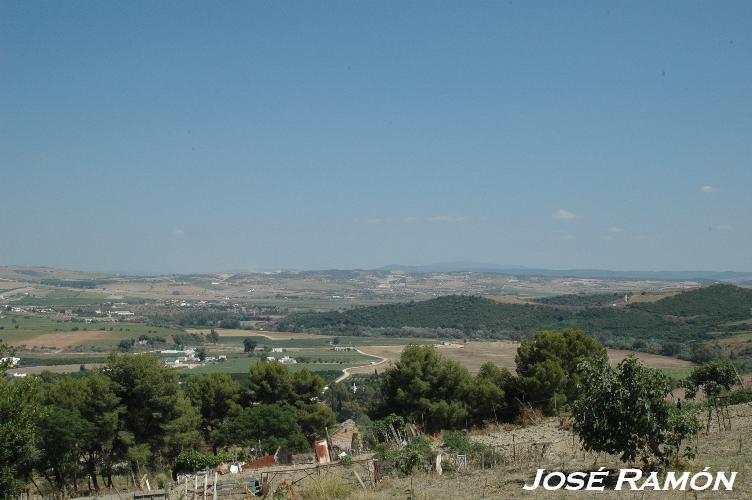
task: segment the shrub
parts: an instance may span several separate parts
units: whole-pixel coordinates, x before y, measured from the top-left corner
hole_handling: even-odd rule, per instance
[[[417,469],[425,471],[429,469],[435,457],[435,453],[431,448],[427,439],[422,437],[416,437],[405,446],[400,448],[383,443],[377,446],[375,456],[378,460],[391,461],[402,475],[409,475]]]
[[[697,422],[691,410],[679,408],[665,400],[670,390],[667,377],[658,370],[645,367],[632,355],[620,363],[616,369],[609,367],[607,360],[589,361],[580,366],[583,372],[580,395],[573,405],[574,428],[587,450],[620,455],[622,461],[631,462],[639,458],[645,467],[668,464],[671,459],[677,457],[683,441],[697,432]]]

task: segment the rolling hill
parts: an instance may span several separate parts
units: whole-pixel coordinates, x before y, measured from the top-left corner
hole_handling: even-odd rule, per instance
[[[475,296],[446,296],[424,301],[388,304],[340,311],[289,314],[275,325],[280,331],[313,331],[341,335],[371,336],[378,335],[502,339],[517,339],[527,337],[541,330],[572,327],[583,329],[610,347],[636,349],[691,358],[695,344],[725,335],[737,333],[749,325],[728,323],[752,317],[752,290],[723,284],[688,291],[650,303],[641,303],[615,308],[606,300],[590,301],[584,296],[580,304],[561,305],[550,299],[546,303],[506,304]]]

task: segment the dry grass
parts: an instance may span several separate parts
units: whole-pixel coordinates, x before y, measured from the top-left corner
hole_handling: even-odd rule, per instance
[[[464,348],[436,348],[439,352],[449,358],[457,361],[473,373],[477,373],[482,364],[489,361],[498,366],[507,368],[513,371],[515,367],[515,356],[519,343],[508,341],[496,341],[492,342],[468,342]],[[694,366],[691,362],[670,357],[630,351],[609,349],[609,358],[612,364],[616,364],[630,354],[634,354],[647,366],[653,368],[678,368]],[[366,346],[359,348],[363,353],[387,358],[391,364],[398,359],[405,346],[395,345],[391,346]],[[386,368],[387,364],[382,364],[381,369]]]
[[[572,443],[572,432],[560,428],[557,418],[548,418],[541,424],[524,428],[516,427],[506,431],[500,428],[486,430],[473,436],[477,440],[496,446],[498,450],[511,450],[513,434],[518,455],[524,455],[525,443],[546,441],[552,443],[542,460],[525,458],[494,469],[478,470],[465,473],[451,472],[440,477],[432,474],[417,474],[407,478],[393,478],[367,492],[355,491],[352,498],[363,500],[378,500],[396,498],[431,499],[516,499],[520,498],[543,499],[575,498],[664,499],[752,499],[752,406],[743,404],[729,408],[732,425],[730,429],[719,430],[715,424],[709,435],[697,436],[698,454],[692,462],[682,464],[669,470],[699,472],[705,467],[711,467],[710,472],[738,472],[733,491],[685,491],[620,491],[606,490],[602,492],[568,491],[550,492],[540,488],[532,493],[522,489],[523,484],[531,484],[537,468],[565,472],[594,470],[602,466],[612,470],[628,466],[615,457],[584,452],[577,442]]]
[[[302,493],[302,498],[308,500],[326,500],[345,499],[350,497],[352,493],[351,487],[343,480],[341,476],[333,471],[327,471],[319,476],[312,475],[302,481],[301,487]]]
[[[608,352],[610,362],[614,365],[621,361],[631,354],[635,354],[637,358],[641,360],[647,367],[654,368],[686,368],[696,366],[692,362],[671,357],[632,351],[627,350],[609,349]]]
[[[530,303],[530,300],[526,300],[522,298],[516,296],[508,295],[489,295],[484,297],[499,303],[508,304],[523,304]]]
[[[12,345],[24,345],[27,347],[40,347],[63,348],[84,344],[103,342],[106,343],[113,340],[113,332],[98,331],[84,331],[66,332],[48,333],[39,335],[26,339],[11,342]]]

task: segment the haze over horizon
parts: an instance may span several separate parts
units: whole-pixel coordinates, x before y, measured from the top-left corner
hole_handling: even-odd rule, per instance
[[[202,2],[46,3],[0,0],[0,265],[39,265],[89,271],[160,273],[274,269],[377,268],[391,263],[424,265],[435,262],[470,261],[553,269],[752,271],[752,33],[752,2],[650,2],[510,3],[503,4],[296,2],[207,4]]]

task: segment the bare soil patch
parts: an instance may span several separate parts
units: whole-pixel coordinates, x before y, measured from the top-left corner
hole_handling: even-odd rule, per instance
[[[528,300],[521,299],[521,298],[516,296],[500,295],[489,295],[484,297],[491,300],[497,302],[507,304],[518,304],[518,305],[530,303]]]
[[[65,332],[49,333],[43,334],[26,339],[12,341],[11,345],[17,346],[24,345],[28,347],[45,347],[64,348],[77,345],[113,341],[119,337],[114,336],[112,332],[98,331],[78,331],[74,332]]]
[[[671,357],[626,350],[608,349],[609,359],[613,366],[624,359],[629,355],[633,354],[644,363],[647,367],[656,368],[683,368],[696,366],[692,362]]]

